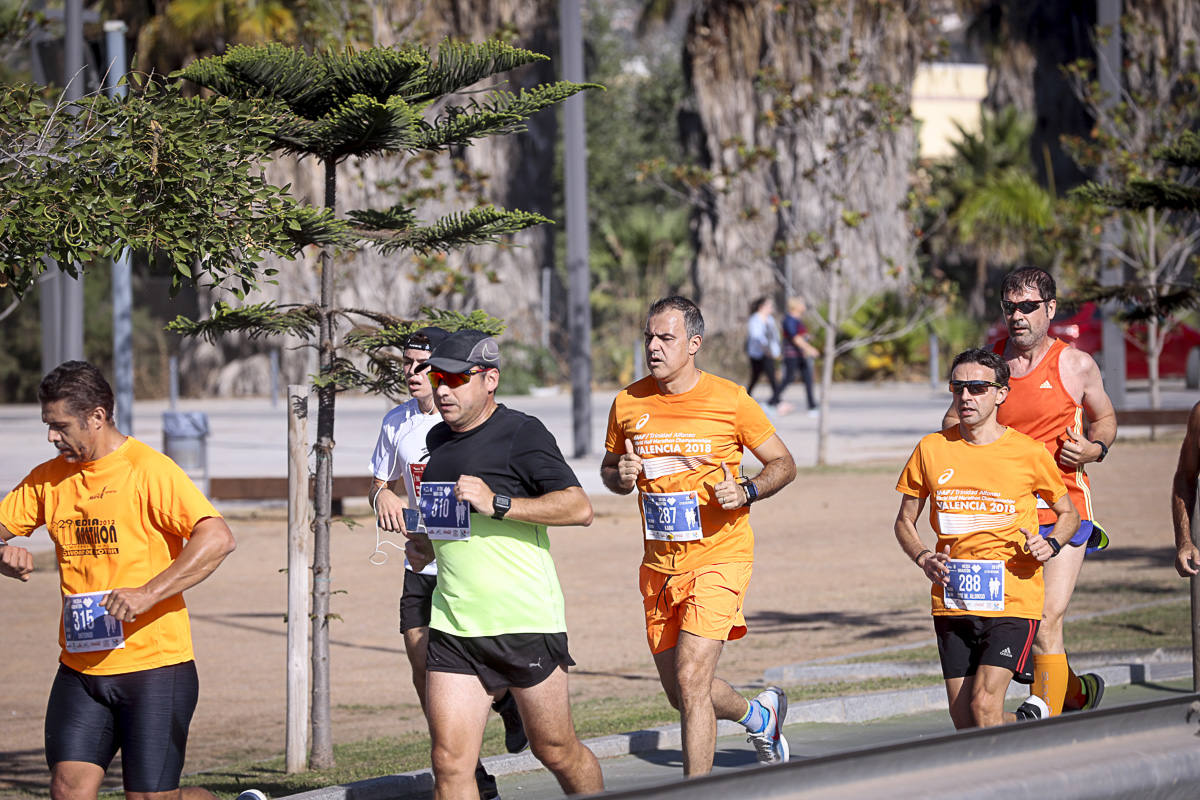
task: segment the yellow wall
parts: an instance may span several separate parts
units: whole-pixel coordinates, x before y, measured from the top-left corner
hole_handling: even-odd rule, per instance
[[[986,93],[987,68],[982,64],[954,63],[926,63],[919,66],[914,82],[912,108],[914,116],[921,121],[919,137],[920,157],[925,158],[939,158],[951,156],[952,152],[949,142],[960,137],[951,121],[956,121],[969,131],[978,132],[980,104]]]

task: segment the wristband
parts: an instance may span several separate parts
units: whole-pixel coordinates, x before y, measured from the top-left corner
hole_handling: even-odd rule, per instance
[[[1109,448],[1102,441],[1096,440],[1092,440],[1092,443],[1097,444],[1101,449],[1101,455],[1096,459],[1096,463],[1102,462],[1106,457],[1108,453]]]
[[[1052,537],[1045,537],[1045,541],[1049,544],[1053,551],[1051,558],[1055,557],[1060,553],[1062,545],[1057,540]]]
[[[743,489],[746,495],[745,505],[749,505],[758,499],[758,491],[756,485],[748,478],[743,478],[738,481],[739,486]]]
[[[914,563],[921,567],[920,562],[921,557],[927,554],[931,554],[933,552],[927,548],[920,552],[912,559]]]

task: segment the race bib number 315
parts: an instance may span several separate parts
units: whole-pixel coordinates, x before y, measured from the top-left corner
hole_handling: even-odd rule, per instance
[[[125,648],[125,641],[123,623],[110,615],[100,602],[108,593],[107,591],[94,592],[69,595],[64,599],[63,624],[67,652],[77,653]]]
[[[1005,574],[1003,561],[952,559],[947,563],[950,569],[950,584],[944,587],[944,604],[947,609],[970,611],[1004,611],[1004,590]]]

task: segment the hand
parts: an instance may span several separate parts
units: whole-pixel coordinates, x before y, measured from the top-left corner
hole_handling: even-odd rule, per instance
[[[9,545],[0,548],[0,574],[23,581],[27,581],[34,568],[32,556],[27,549]]]
[[[404,532],[407,539],[405,546],[405,556],[414,570],[419,572],[435,559],[432,541],[424,534]]]
[[[461,475],[455,485],[454,491],[456,499],[468,502],[476,512],[490,516],[495,512],[493,501],[495,494],[481,478],[469,475]]]
[[[714,494],[721,507],[726,510],[734,510],[744,505],[747,498],[745,489],[738,483],[735,475],[725,463],[721,461],[721,467],[725,478],[714,486]]]
[[[950,545],[946,544],[942,551],[930,554],[922,561],[921,566],[926,576],[931,582],[949,586],[950,581],[949,576],[950,572],[948,564],[950,557]]]
[[[1179,548],[1175,562],[1175,567],[1181,577],[1190,577],[1198,574],[1198,568],[1200,568],[1200,551],[1195,544],[1189,541]]]
[[[1020,532],[1026,536],[1026,540],[1025,549],[1040,562],[1045,562],[1055,555],[1053,548],[1040,533],[1036,532],[1032,533],[1023,528],[1019,528]]]
[[[633,442],[628,437],[625,441],[625,453],[620,456],[617,466],[619,486],[623,489],[630,490],[634,488],[638,477],[643,471],[642,459],[636,452]]]
[[[157,602],[145,588],[118,588],[112,590],[100,601],[100,605],[106,608],[108,614],[123,622],[134,622],[138,615],[147,611]]]
[[[1062,445],[1059,456],[1059,460],[1065,467],[1076,467],[1098,460],[1102,451],[1100,446],[1082,437],[1071,428],[1067,426],[1066,431],[1067,438]]]
[[[385,486],[377,493],[375,502],[378,524],[381,529],[391,532],[404,532],[403,511],[407,506],[406,502]]]

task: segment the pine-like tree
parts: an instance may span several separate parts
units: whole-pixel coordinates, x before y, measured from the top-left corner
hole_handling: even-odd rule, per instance
[[[175,74],[226,97],[260,103],[274,118],[273,149],[319,159],[324,168],[325,208],[334,213],[337,196],[337,165],[347,158],[391,154],[412,157],[470,143],[476,139],[520,131],[526,119],[589,86],[567,82],[547,83],[514,93],[494,84],[458,94],[491,78],[546,57],[496,40],[479,43],[442,42],[435,55],[419,45],[310,53],[280,45],[236,46],[223,55],[197,61]],[[317,342],[319,373],[314,379],[318,400],[313,578],[313,683],[311,768],[325,768],[333,764],[329,719],[329,542],[331,521],[335,399],[337,391],[351,387],[385,390],[396,385],[399,373],[383,353],[400,342],[412,323],[370,311],[334,308],[335,286],[332,251],[325,247],[320,254],[320,299],[305,306],[279,307],[269,303],[237,308],[222,305],[205,321],[176,320],[174,331],[211,338],[235,330],[255,336],[289,332]],[[420,222],[417,209],[402,203],[383,210],[356,210],[347,212],[360,238],[387,252],[406,250],[423,256],[469,244],[490,242],[548,220],[540,215],[484,205],[450,214],[425,225]],[[338,351],[338,321],[355,316],[382,326],[378,332],[347,337],[342,346],[368,353],[371,368],[365,373]]]

